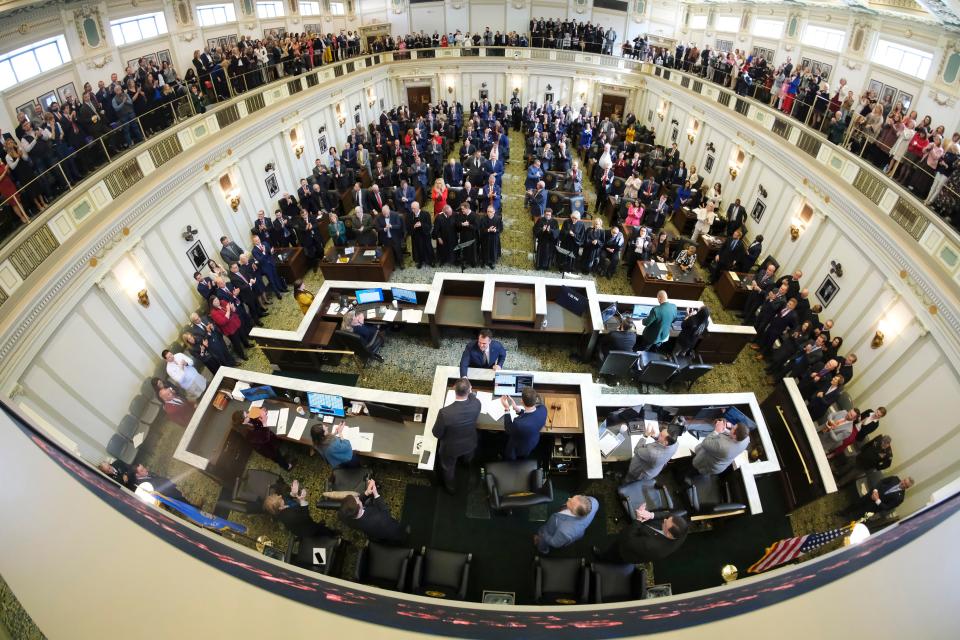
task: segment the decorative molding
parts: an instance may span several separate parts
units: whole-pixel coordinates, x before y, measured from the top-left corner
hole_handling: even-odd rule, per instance
[[[73,10],[73,14],[77,35],[83,47],[89,49],[98,49],[106,46],[106,35],[104,31],[103,22],[100,12],[99,7],[93,6],[86,6]],[[92,20],[97,31],[98,38],[98,42],[94,44],[90,42],[84,24],[86,20]]]
[[[87,69],[100,69],[113,61],[113,55],[108,53],[98,57],[91,57],[84,61],[84,63]]]
[[[935,103],[941,106],[946,106],[953,108],[957,102],[957,98],[948,94],[944,94],[934,89],[929,89],[928,95]]]

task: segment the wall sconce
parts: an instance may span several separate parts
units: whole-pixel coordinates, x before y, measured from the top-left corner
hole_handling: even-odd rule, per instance
[[[792,241],[796,241],[799,237],[801,232],[801,228],[795,223],[790,226],[790,236]]]
[[[139,303],[142,307],[147,308],[150,306],[150,302],[148,292],[146,288],[140,290],[137,294],[137,299]]]
[[[293,150],[297,159],[300,159],[301,157],[304,152],[304,146],[302,145],[294,145]]]
[[[708,142],[706,146],[706,149],[711,152],[715,152],[716,150],[714,145],[712,142]]]
[[[768,197],[768,193],[764,186],[761,184],[758,189],[760,194],[763,198],[767,198]]]
[[[338,123],[340,127],[343,127],[346,121],[346,118],[342,115],[338,117]]]
[[[735,180],[738,174],[738,170],[736,167],[732,166],[730,167],[729,168],[729,173],[731,177],[731,180]]]
[[[657,114],[658,118],[662,121],[664,120],[665,116],[666,115],[662,112],[658,111]]]
[[[229,201],[231,208],[234,212],[238,211],[239,206],[241,201],[239,194],[239,192],[235,190],[235,191],[231,192],[230,196]]]
[[[687,138],[690,144],[693,144],[695,139],[695,135],[693,133],[689,133],[688,131]]]
[[[871,342],[871,348],[876,349],[883,345],[884,339],[884,333],[879,328],[875,334]]]
[[[193,242],[194,238],[198,232],[198,230],[193,229],[191,225],[187,225],[185,229],[182,234],[184,241],[189,242]]]
[[[842,278],[843,274],[843,268],[841,263],[831,260],[831,268],[830,273],[835,274],[838,278]]]

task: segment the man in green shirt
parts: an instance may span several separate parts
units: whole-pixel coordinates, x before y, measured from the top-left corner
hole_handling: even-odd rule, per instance
[[[640,341],[640,350],[644,351],[661,344],[669,339],[671,326],[677,313],[677,306],[668,301],[668,295],[662,290],[657,293],[658,306],[653,308],[643,322],[644,328]]]

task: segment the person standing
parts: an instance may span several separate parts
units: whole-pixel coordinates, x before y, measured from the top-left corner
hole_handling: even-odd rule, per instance
[[[507,412],[504,418],[504,426],[508,439],[504,453],[504,460],[525,459],[532,453],[539,443],[540,433],[546,422],[548,415],[547,408],[538,403],[539,397],[532,387],[526,387],[521,391],[522,410],[511,396],[501,396],[501,402]]]
[[[642,322],[645,328],[640,339],[640,350],[645,351],[669,340],[671,326],[677,313],[677,306],[668,301],[667,293],[662,290],[657,293],[658,306],[654,307]]]
[[[862,518],[867,512],[878,513],[885,513],[897,507],[904,501],[905,491],[914,485],[914,480],[910,476],[901,479],[896,476],[889,476],[880,480],[870,493],[864,496],[849,507],[838,514],[842,516],[857,519]]]
[[[552,210],[548,207],[544,212],[543,216],[538,219],[533,230],[535,246],[535,268],[541,270],[549,270],[553,262],[559,231],[557,220],[552,217]]]
[[[574,495],[566,501],[564,509],[551,515],[546,522],[533,537],[534,544],[538,551],[543,554],[549,553],[551,549],[557,549],[568,546],[582,538],[586,530],[594,519],[599,508],[599,501],[592,496]]]
[[[271,430],[264,426],[263,419],[263,410],[259,407],[253,407],[248,411],[235,411],[231,417],[232,426],[239,431],[258,454],[273,461],[286,471],[291,470],[294,465],[293,461],[288,461],[276,447],[277,436]]]
[[[661,560],[673,553],[685,542],[688,529],[687,521],[680,515],[671,515],[663,519],[657,519],[655,515],[646,509],[646,503],[636,509],[634,522],[621,531],[616,540],[602,553],[594,547],[594,553],[602,560],[612,562],[638,564]]]
[[[650,480],[656,478],[676,452],[679,445],[676,436],[671,433],[668,427],[662,425],[656,439],[648,442],[641,439],[637,444],[633,452],[628,472],[625,478],[625,484],[643,480]]]
[[[271,246],[258,235],[252,235],[253,246],[251,251],[253,259],[258,263],[260,269],[267,279],[278,301],[287,290],[286,283],[277,271],[276,264]]]
[[[485,266],[493,270],[501,254],[500,236],[503,230],[503,222],[501,217],[496,214],[495,208],[492,205],[487,207],[485,216],[478,218],[478,233],[481,245],[481,262]]]
[[[477,435],[476,422],[481,410],[481,403],[472,392],[470,381],[464,376],[454,384],[455,401],[439,411],[431,433],[438,441],[437,454],[445,490],[452,495],[455,491],[455,471],[458,460],[463,459],[468,462],[473,458],[477,445]]]
[[[432,233],[432,225],[429,213],[421,209],[419,203],[415,201],[411,203],[410,213],[407,222],[410,233],[413,259],[418,269],[422,268],[426,264],[433,267],[434,261],[434,253],[431,241]],[[448,207],[444,207],[441,212],[445,211]]]
[[[169,350],[163,350],[161,356],[166,362],[166,372],[169,378],[181,388],[187,398],[192,401],[197,401],[206,389],[207,381],[193,366],[194,362],[191,358],[182,353],[175,354]]]
[[[389,250],[394,253],[394,258],[397,268],[402,269],[403,265],[404,231],[403,220],[397,213],[391,211],[388,205],[383,205],[382,214],[377,216],[375,220],[375,224],[379,238],[379,243],[383,247],[384,251]]]
[[[733,461],[739,455],[748,448],[750,443],[749,430],[744,424],[738,424],[734,427],[725,420],[716,420],[714,431],[705,437],[696,449],[693,459],[693,468],[702,475],[714,475],[722,473]]]

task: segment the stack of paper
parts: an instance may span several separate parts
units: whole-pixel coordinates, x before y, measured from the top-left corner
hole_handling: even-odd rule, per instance
[[[376,250],[370,249],[372,250],[366,250],[362,255],[365,257],[375,257],[376,255]]]
[[[279,414],[277,424],[277,435],[285,435],[287,431],[289,412],[289,408],[284,408],[279,411]]]
[[[328,307],[327,314],[330,315],[337,315],[340,309],[340,305],[337,303],[333,303]]]
[[[402,321],[409,323],[420,323],[422,318],[423,313],[422,310],[416,309],[404,309],[402,312]]]
[[[735,282],[739,282],[740,278],[736,272],[732,271],[730,273],[731,277]]]
[[[367,319],[371,319],[376,318],[377,313],[376,309],[368,309],[366,315]]]
[[[233,399],[241,402],[245,399],[241,392],[242,390],[249,389],[251,385],[241,381],[236,382],[236,383],[231,395],[232,395]]]
[[[341,437],[349,441],[354,451],[363,452],[368,452],[372,451],[373,434],[360,432],[360,427],[345,427],[340,434]]]
[[[398,315],[398,311],[393,309],[385,311],[383,318],[384,322],[393,322],[397,315]]]
[[[287,436],[289,438],[295,440],[301,439],[305,431],[308,422],[307,418],[297,417],[295,418]]]
[[[278,423],[279,415],[280,412],[277,409],[272,411],[267,411],[265,426],[270,427],[276,427]]]

